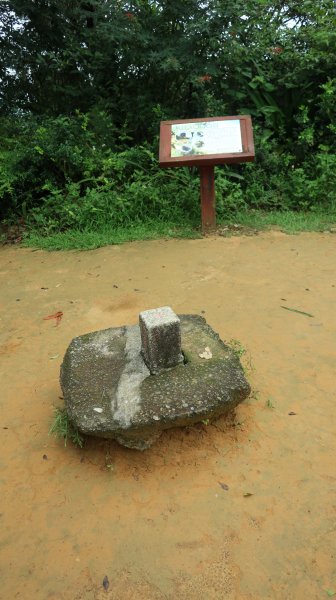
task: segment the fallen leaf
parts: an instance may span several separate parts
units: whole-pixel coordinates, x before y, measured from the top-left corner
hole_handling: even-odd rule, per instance
[[[109,584],[109,580],[107,576],[105,576],[103,580],[103,586],[106,592],[107,590],[108,592]]]
[[[281,309],[282,308],[289,311],[304,315],[309,317],[314,318],[314,315],[311,314],[300,310],[284,306],[281,305]]]
[[[60,283],[55,286],[57,288],[61,286],[63,284]]]
[[[293,416],[298,414],[296,413],[292,411],[288,413],[289,416]]]
[[[50,356],[49,359],[51,360],[55,359],[59,357],[59,354],[55,354],[57,355]]]
[[[98,413],[102,413],[103,411],[103,409],[99,407],[95,408],[93,410]]]
[[[205,351],[203,353],[199,353],[199,357],[207,360],[211,359],[213,355],[209,347],[205,347]]]
[[[54,326],[58,326],[63,316],[63,312],[61,311],[59,311],[53,314],[43,318],[43,320],[47,320],[56,319],[56,325]]]
[[[246,491],[243,495],[244,497],[248,497],[253,496],[253,493],[247,492]]]
[[[220,482],[218,482],[222,489],[226,491],[228,491],[229,490],[229,486],[227,484]]]

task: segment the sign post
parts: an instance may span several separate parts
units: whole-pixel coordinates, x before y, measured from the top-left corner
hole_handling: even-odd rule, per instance
[[[200,174],[200,185],[202,224],[202,231],[206,232],[216,228],[214,172],[214,165],[219,164],[227,164],[254,161],[254,149],[252,125],[250,116],[244,115],[243,116],[219,117],[170,121],[161,121],[160,134],[160,152],[159,163],[161,167],[198,166]]]
[[[215,195],[214,166],[199,166],[200,177],[201,205],[202,229],[204,231],[209,231],[215,229],[216,225]]]

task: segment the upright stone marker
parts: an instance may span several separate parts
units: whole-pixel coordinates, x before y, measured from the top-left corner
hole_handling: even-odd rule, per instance
[[[141,336],[141,351],[146,364],[151,374],[158,374],[161,370],[174,367],[183,362],[183,355],[181,351],[181,339],[180,320],[171,308],[168,306],[141,312],[139,316],[139,321]]]

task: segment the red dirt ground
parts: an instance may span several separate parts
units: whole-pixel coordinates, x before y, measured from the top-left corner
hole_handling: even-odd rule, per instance
[[[0,249],[0,312],[1,434],[1,598],[27,600],[310,600],[327,598],[336,588],[335,556],[336,508],[335,426],[336,298],[335,238],[330,234],[303,234],[296,236],[270,233],[252,237],[211,237],[200,240],[138,242],[86,252],[47,252],[8,247]],[[139,311],[168,304],[178,313],[201,313],[224,340],[238,339],[248,351],[245,364],[254,366],[247,375],[255,393],[237,409],[234,420],[166,432],[155,446],[143,453],[119,447],[116,443],[90,440],[83,450],[48,436],[54,406],[62,405],[58,376],[62,357],[72,338],[85,332],[137,322]],[[43,318],[60,310],[64,315],[58,326]],[[282,305],[310,313],[312,317],[282,309]],[[103,577],[108,576],[109,588],[104,590]]]

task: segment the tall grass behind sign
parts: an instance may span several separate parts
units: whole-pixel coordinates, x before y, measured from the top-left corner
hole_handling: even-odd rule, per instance
[[[214,166],[218,164],[227,164],[254,161],[254,147],[251,117],[247,115],[239,116],[216,117],[201,119],[175,120],[161,122],[160,131],[160,151],[159,162],[161,167],[198,166],[200,174],[201,207],[202,219],[202,231],[208,231],[215,228],[216,223],[214,174]]]

